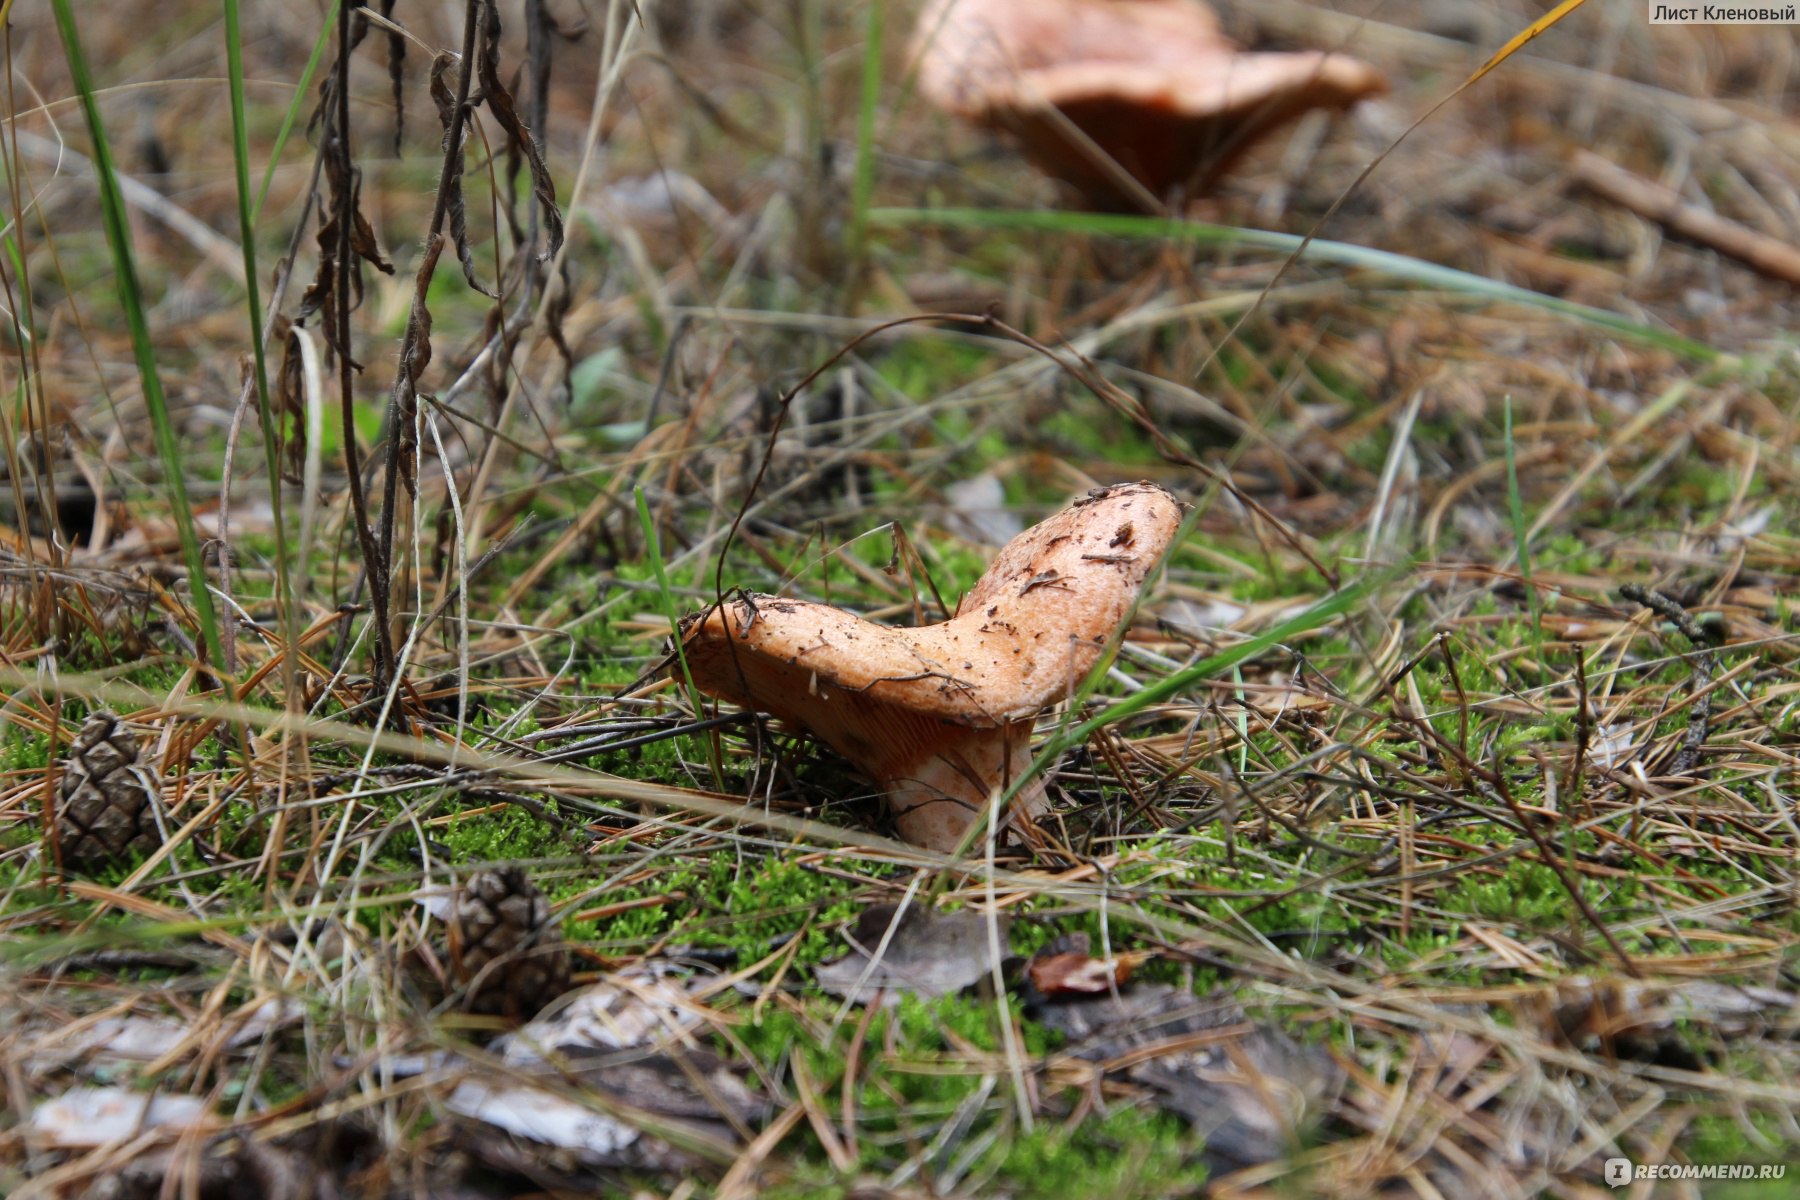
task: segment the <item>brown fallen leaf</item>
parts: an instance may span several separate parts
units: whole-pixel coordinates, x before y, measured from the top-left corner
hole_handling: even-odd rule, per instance
[[[1034,957],[1026,968],[1032,985],[1047,996],[1074,994],[1105,994],[1127,979],[1132,965],[1121,958],[1099,959],[1080,953],[1065,953],[1044,957]]]
[[[1103,959],[1092,957],[1089,951],[1089,940],[1086,934],[1076,934],[1054,940],[1032,956],[1025,966],[1025,975],[1030,987],[1043,997],[1103,995],[1116,991],[1149,955],[1142,953],[1123,954]]]

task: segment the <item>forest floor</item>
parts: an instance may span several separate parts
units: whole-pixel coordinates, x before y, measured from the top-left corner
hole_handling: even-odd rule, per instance
[[[1800,669],[1800,389],[1795,290],[1595,191],[1588,151],[1775,245],[1800,242],[1800,67],[1786,29],[1649,27],[1637,0],[1584,5],[1407,132],[1542,10],[1537,4],[1278,0],[1222,6],[1227,30],[1256,48],[1333,47],[1378,65],[1390,94],[1275,137],[1186,215],[1078,212],[1006,142],[940,115],[919,98],[907,49],[914,6],[761,1],[654,4],[504,4],[495,75],[478,80],[459,204],[447,198],[433,58],[462,48],[461,5],[385,6],[340,71],[330,5],[254,4],[235,45],[214,5],[159,5],[155,22],[75,12],[91,80],[74,77],[49,4],[11,11],[8,38],[0,505],[0,1194],[15,1196],[1179,1196],[1695,1196],[1699,1182],[1609,1184],[1607,1162],[1729,1168],[1707,1196],[1788,1197],[1800,1166]],[[1030,832],[948,856],[898,841],[871,783],[817,741],[681,688],[664,672],[671,622],[738,589],[825,601],[897,625],[953,608],[1005,540],[1100,485],[1143,479],[1191,504],[1187,525],[1089,689],[1039,722],[1051,809]],[[85,860],[69,799],[104,775],[113,795],[155,795],[129,854]],[[563,224],[561,248],[505,127],[509,105],[533,128]],[[425,346],[394,474],[385,471],[401,345]],[[83,94],[104,120],[125,194],[97,190]],[[244,106],[254,262],[241,234],[232,101]],[[269,312],[266,414],[250,352]],[[112,219],[136,247],[129,278],[107,240]],[[108,775],[98,735],[140,758]],[[157,374],[133,357],[139,317]]]

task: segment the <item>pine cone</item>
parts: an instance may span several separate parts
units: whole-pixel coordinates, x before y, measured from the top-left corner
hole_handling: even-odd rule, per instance
[[[462,1006],[468,1011],[526,1020],[570,987],[570,957],[546,900],[521,868],[507,867],[471,874],[459,891],[449,923],[449,958],[456,981],[468,989]]]
[[[162,844],[155,810],[158,788],[152,776],[140,765],[138,740],[113,713],[101,711],[92,715],[77,735],[64,764],[60,782],[57,824],[63,862],[77,866],[97,866],[151,853]]]

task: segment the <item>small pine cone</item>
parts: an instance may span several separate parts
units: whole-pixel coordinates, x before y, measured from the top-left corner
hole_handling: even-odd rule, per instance
[[[158,789],[152,776],[140,765],[138,740],[115,714],[100,711],[91,716],[76,736],[65,761],[59,787],[60,801],[57,812],[58,834],[63,862],[77,866],[95,866],[153,852],[162,843],[155,810]]]
[[[520,867],[505,867],[471,874],[459,891],[449,925],[449,959],[457,982],[468,989],[463,1004],[468,1011],[525,1020],[570,987],[570,957],[547,901]]]

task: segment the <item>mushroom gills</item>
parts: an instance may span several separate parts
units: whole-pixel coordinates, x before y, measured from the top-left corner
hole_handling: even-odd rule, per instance
[[[900,837],[912,844],[952,850],[982,814],[973,797],[990,798],[997,787],[1002,792],[1031,767],[1031,720],[1014,720],[995,727],[972,727],[882,700],[870,689],[860,692],[826,681],[800,659],[792,663],[756,653],[722,640],[691,641],[687,651],[689,666],[704,689],[721,699],[767,712],[793,727],[808,731],[858,767],[882,788]],[[1015,797],[1008,812],[1034,817],[1044,812],[1048,800],[1041,780],[1033,779]],[[727,612],[722,618],[741,629],[740,613]]]

